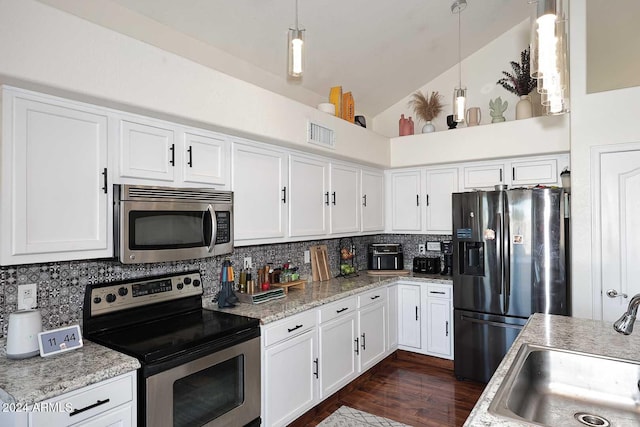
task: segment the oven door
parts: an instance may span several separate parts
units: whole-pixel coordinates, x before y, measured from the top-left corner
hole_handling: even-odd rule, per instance
[[[254,338],[247,341],[151,376],[146,379],[146,425],[155,427],[230,426],[244,426],[260,417],[260,338]]]

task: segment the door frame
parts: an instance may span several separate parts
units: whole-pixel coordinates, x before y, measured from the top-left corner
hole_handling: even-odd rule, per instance
[[[593,311],[593,316],[594,320],[603,320],[603,302],[604,295],[602,271],[602,230],[601,223],[602,191],[600,183],[601,175],[600,165],[602,156],[609,153],[633,151],[640,151],[640,141],[596,146],[591,147],[591,157],[590,166],[592,171],[591,176],[592,222],[592,237],[591,270]]]

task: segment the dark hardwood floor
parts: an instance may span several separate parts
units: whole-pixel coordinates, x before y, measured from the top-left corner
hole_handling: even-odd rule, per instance
[[[453,362],[402,351],[398,351],[381,362],[375,367],[292,423],[292,427],[315,426],[342,405],[350,407],[417,427],[426,426],[462,426],[467,417],[484,389],[484,384],[471,381],[458,381],[453,374]]]

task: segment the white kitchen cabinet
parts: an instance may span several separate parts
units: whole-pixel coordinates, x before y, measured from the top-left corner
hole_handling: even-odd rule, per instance
[[[386,327],[387,320],[386,305],[386,288],[378,288],[371,291],[366,292],[358,296],[358,317],[359,335],[357,339],[359,347],[359,372],[365,371],[384,358],[386,354],[386,340],[387,336]]]
[[[136,371],[132,372],[82,388],[36,404],[41,410],[33,410],[29,412],[28,427],[59,427],[77,425],[96,427],[119,426],[125,427],[136,425],[137,412],[136,407]]]
[[[412,169],[408,170],[389,171],[387,175],[390,189],[390,196],[388,199],[388,208],[390,212],[390,231],[396,232],[409,231],[422,231],[422,225],[423,212],[422,205],[424,202],[422,194],[422,187],[423,177],[421,169]]]
[[[399,301],[398,297],[399,293],[398,285],[389,285],[387,289],[387,330],[388,334],[387,347],[387,352],[390,353],[394,351],[398,347],[399,313],[399,307],[398,303]]]
[[[462,190],[487,189],[493,190],[494,186],[496,185],[505,183],[505,164],[502,162],[485,162],[487,163],[477,164],[462,167],[462,181],[463,183]]]
[[[318,395],[318,364],[316,316],[315,310],[311,310],[286,318],[265,327],[262,337],[263,342],[262,395],[262,420],[265,426],[281,426],[286,425],[301,415],[317,403]]]
[[[398,284],[398,342],[399,348],[413,351],[421,349],[421,326],[422,320],[421,297],[421,284]]]
[[[511,163],[511,186],[528,186],[540,184],[544,184],[549,185],[558,184],[558,178],[559,174],[558,167],[558,158],[549,158],[541,160],[529,160],[515,161]]]
[[[120,169],[118,183],[173,186],[181,187],[212,186],[225,189],[229,182],[229,142],[224,136],[204,130],[186,127],[173,123],[139,116],[120,114],[118,118],[119,124],[119,142],[118,146]]]
[[[106,257],[113,257],[111,206],[112,202],[112,186],[107,157],[109,116],[103,111],[84,104],[4,86],[2,94],[2,132],[0,186],[0,265],[11,265]]]
[[[321,158],[299,155],[289,155],[289,237],[302,237],[323,236],[328,233],[328,210],[332,199],[328,189],[329,185],[329,163]]]
[[[361,171],[361,193],[362,197],[361,210],[361,230],[364,232],[384,231],[384,174],[378,171],[363,169]]]
[[[234,242],[250,242],[259,243],[264,240],[285,238],[287,233],[288,215],[288,158],[286,153],[281,150],[272,149],[265,145],[246,144],[233,141],[233,173],[232,188],[234,192]]]
[[[424,330],[426,335],[425,344],[426,344],[425,353],[431,355],[449,359],[453,359],[453,328],[452,315],[453,311],[452,302],[452,286],[448,284],[427,283],[423,287],[423,295],[422,300],[426,302],[426,322]]]
[[[320,396],[323,400],[350,382],[357,374],[356,340],[357,336],[357,320],[356,297],[348,297],[319,310],[319,318],[320,324],[318,328],[319,336],[319,366]]]
[[[332,162],[330,166],[330,221],[331,225],[330,230],[331,234],[350,233],[356,233],[360,231],[360,206],[361,202],[360,193],[360,170],[356,167],[340,163]]]
[[[451,234],[452,226],[452,193],[458,192],[458,167],[453,168],[435,169],[427,168],[425,172],[426,180],[426,234]]]

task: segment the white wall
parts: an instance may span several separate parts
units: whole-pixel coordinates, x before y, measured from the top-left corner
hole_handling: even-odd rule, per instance
[[[145,112],[165,118],[183,118],[211,129],[268,142],[277,143],[386,167],[389,160],[389,144],[386,138],[302,104],[116,32],[102,27],[33,0],[0,0],[0,81],[91,102],[97,100],[105,105]],[[336,130],[336,150],[310,147],[306,140],[306,119],[311,119]]]
[[[640,141],[640,127],[637,122],[640,115],[640,86],[590,94],[586,92],[586,0],[572,0],[570,6],[570,15],[571,109],[571,168],[572,190],[572,252],[573,316],[600,319],[602,314],[599,306],[601,279],[606,283],[606,271],[602,272],[602,278],[597,275],[600,260],[595,258],[594,251],[593,197],[591,181],[595,172],[591,169],[590,160],[592,147]]]
[[[515,119],[515,105],[518,100],[517,96],[507,91],[495,83],[503,76],[502,71],[512,72],[510,61],[520,62],[520,53],[529,45],[530,35],[530,21],[527,19],[514,27],[484,47],[462,61],[462,84],[468,88],[468,98],[467,107],[481,107],[482,117],[481,123],[486,124],[492,122],[489,113],[489,101],[500,96],[504,100],[508,101],[509,105],[504,115],[507,121]],[[445,131],[449,128],[446,124],[446,116],[452,113],[452,99],[454,87],[458,85],[458,66],[456,65],[422,87],[415,89],[427,94],[436,91],[443,95],[444,110],[433,122],[437,131]],[[413,111],[407,104],[412,94],[407,96],[383,112],[373,118],[373,131],[393,138],[399,135],[399,129],[398,123],[401,115],[416,117]],[[416,133],[420,133],[424,122],[417,121],[415,128]]]

